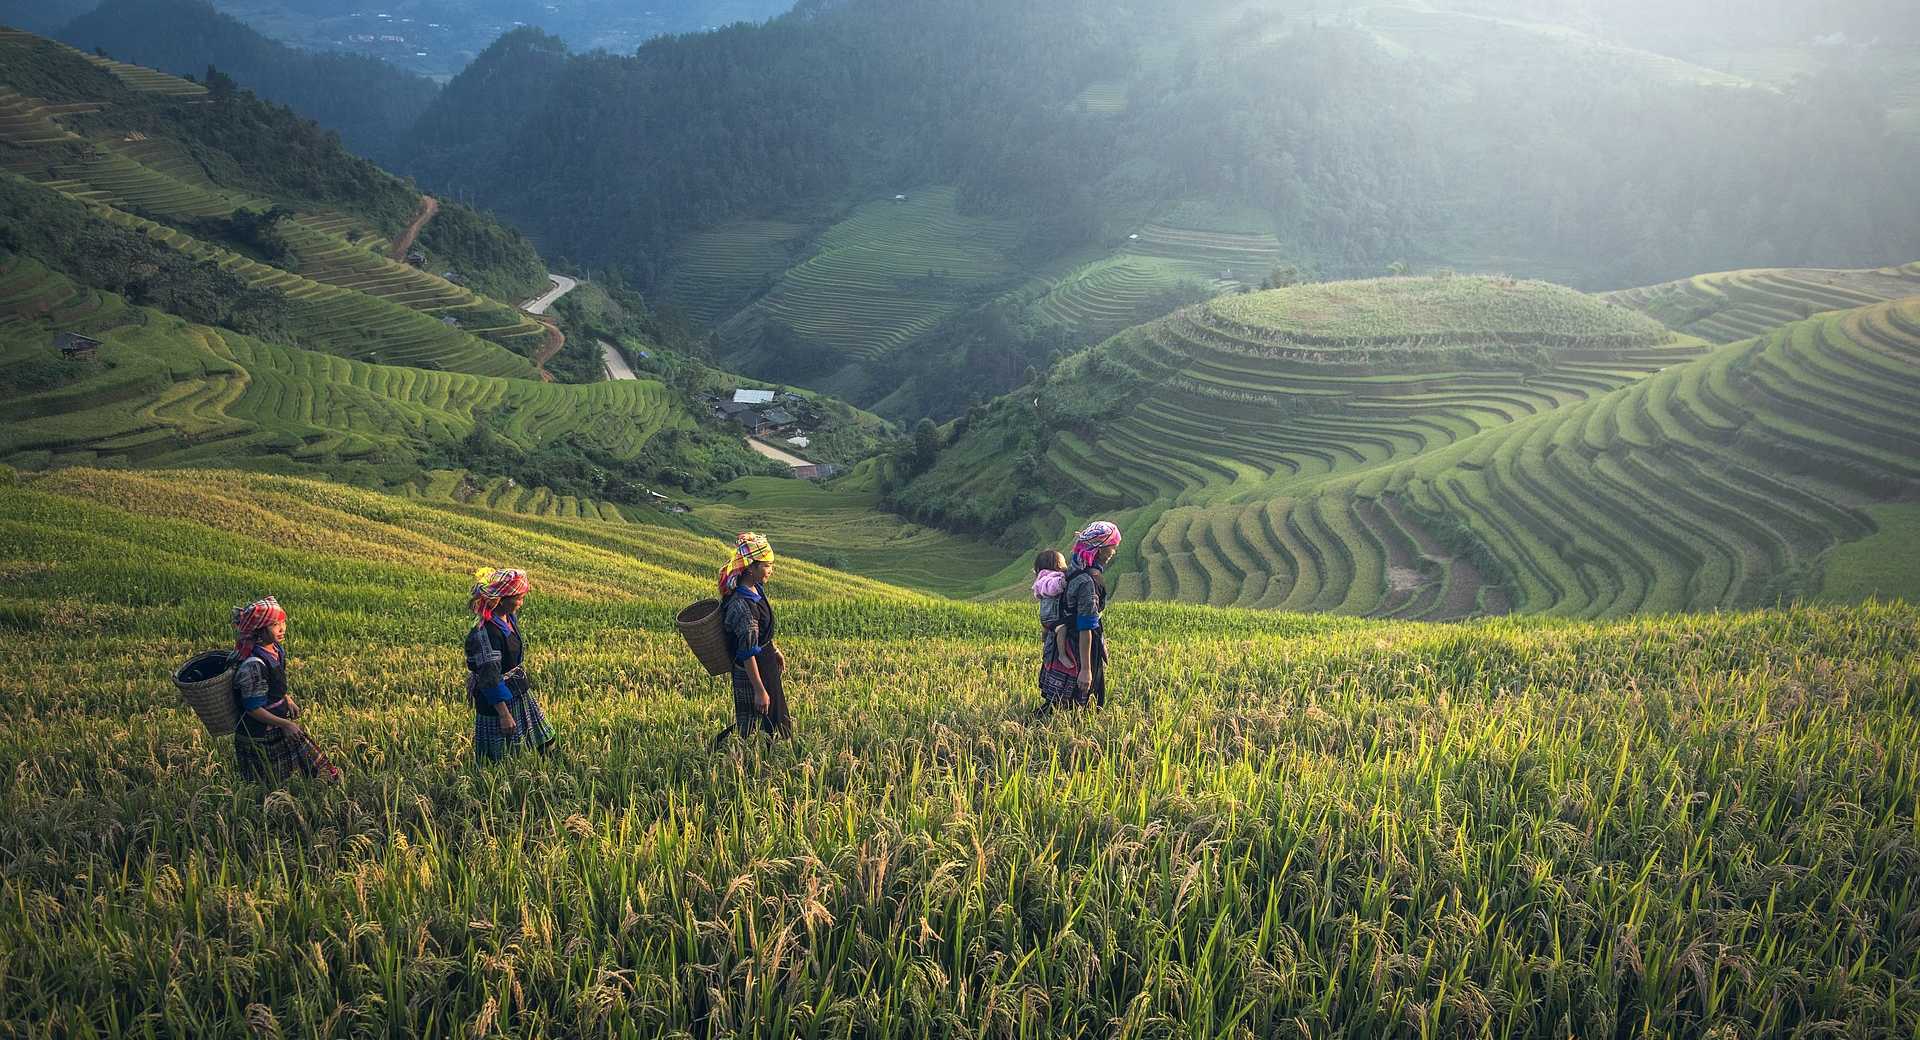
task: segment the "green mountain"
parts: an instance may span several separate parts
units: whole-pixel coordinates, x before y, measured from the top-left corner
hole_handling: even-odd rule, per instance
[[[335,137],[220,80],[205,86],[10,30],[0,34],[0,375],[0,459],[17,468],[213,466],[318,476],[413,495],[538,514],[661,521],[657,488],[677,494],[775,470],[691,397],[733,382],[669,348],[690,345],[629,295],[588,283],[559,305],[554,327],[476,289],[525,300],[548,286],[544,265],[526,241],[480,212],[424,199],[402,181],[343,151]],[[824,401],[820,448],[829,460],[870,451],[878,421]],[[603,349],[628,351],[644,377],[604,382]],[[101,342],[79,358],[62,357],[54,346],[69,332]],[[425,255],[420,268],[392,257],[409,251]],[[590,386],[551,382],[554,373],[593,381]]]
[[[1818,69],[1789,89],[1621,42],[1591,21],[1588,32],[1478,5],[1100,2],[948,4],[855,0],[807,8],[766,25],[652,42],[631,56],[559,56],[550,40],[518,39],[481,57],[456,82],[462,101],[423,118],[424,180],[485,202],[588,266],[611,268],[720,333],[722,358],[766,378],[805,382],[900,417],[949,416],[1023,381],[1025,369],[1222,290],[1266,283],[1277,268],[1316,278],[1379,274],[1393,263],[1542,276],[1588,289],[1642,283],[1725,266],[1902,262],[1911,258],[1920,214],[1897,174],[1920,159],[1913,140],[1887,129],[1888,98],[1843,68]],[[1818,178],[1801,176],[1808,153],[1843,165]]]
[[[202,78],[213,66],[262,98],[280,103],[340,134],[343,142],[358,154],[389,164],[407,154],[410,129],[435,98],[438,88],[433,81],[372,57],[336,52],[309,52],[271,40],[203,0],[107,0],[59,29],[58,38],[88,52],[100,51],[121,60],[177,74]]]

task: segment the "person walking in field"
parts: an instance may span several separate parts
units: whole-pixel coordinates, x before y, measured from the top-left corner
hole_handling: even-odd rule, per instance
[[[743,740],[751,737],[757,727],[771,738],[791,736],[792,722],[782,684],[785,657],[775,642],[775,615],[764,589],[774,570],[774,551],[765,538],[749,531],[739,534],[733,556],[719,573],[718,585],[728,650],[733,662],[731,677],[736,722],[718,733],[711,744],[717,751],[736,730]]]
[[[1078,534],[1072,555],[1072,566],[1065,576],[1059,609],[1060,625],[1067,630],[1067,650],[1060,648],[1060,640],[1048,640],[1045,649],[1048,659],[1042,664],[1051,667],[1056,677],[1060,671],[1071,671],[1071,685],[1058,678],[1051,679],[1045,692],[1052,708],[1104,706],[1108,657],[1102,619],[1109,595],[1102,576],[1123,540],[1119,527],[1108,521],[1096,521]]]
[[[273,596],[234,609],[231,620],[236,639],[234,694],[241,713],[233,736],[239,773],[251,781],[272,785],[297,775],[330,783],[339,781],[341,774],[297,721],[303,714],[288,689],[285,643],[288,616]]]
[[[475,712],[474,747],[477,759],[496,762],[530,747],[549,754],[558,739],[530,688],[524,665],[524,640],[517,614],[531,588],[527,572],[514,569],[482,569],[477,572],[469,606],[476,617],[464,644],[469,672],[467,690]]]
[[[1062,610],[1068,567],[1065,556],[1057,550],[1049,549],[1039,553],[1034,562],[1035,576],[1032,591],[1038,605],[1042,639],[1042,649],[1038,680],[1043,703],[1037,714],[1043,717],[1051,713],[1055,705],[1068,702],[1074,692],[1075,674],[1071,662],[1075,659],[1071,644],[1072,628],[1062,623]]]

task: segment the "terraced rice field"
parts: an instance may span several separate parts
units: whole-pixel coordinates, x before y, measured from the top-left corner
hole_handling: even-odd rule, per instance
[[[1513,421],[1407,460],[1318,483],[1309,496],[1168,512],[1147,536],[1157,558],[1130,585],[1137,595],[1214,603],[1387,616],[1447,617],[1514,610],[1585,617],[1762,605],[1820,590],[1822,565],[1837,546],[1873,536],[1882,521],[1904,523],[1872,503],[1910,500],[1920,489],[1920,295],[1822,316],[1666,369],[1618,391]],[[1471,529],[1485,549],[1478,561],[1440,545],[1437,531]],[[1878,593],[1920,597],[1920,588],[1881,587]]]
[[[762,221],[739,222],[692,235],[678,247],[662,290],[664,297],[690,316],[704,323],[715,323],[735,313],[764,291],[794,260],[794,251],[809,233],[803,225]]]
[[[775,578],[795,740],[711,754],[706,743],[732,716],[730,693],[695,667],[670,622],[680,605],[707,594],[725,542],[666,529],[431,506],[312,481],[232,473],[68,471],[32,478],[0,495],[10,725],[0,729],[1,1032],[26,1036],[587,1036],[1006,1037],[1788,1036],[1798,1032],[1905,1038],[1920,1027],[1920,948],[1910,941],[1920,829],[1920,613],[1901,605],[1584,623],[1526,618],[1443,627],[1144,603],[1112,610],[1114,689],[1106,710],[1036,722],[1032,607],[942,602],[787,559]],[[340,785],[251,786],[168,688],[171,666],[225,640],[228,609],[270,592],[290,610],[291,680],[311,731],[345,772]],[[472,569],[505,562],[531,571],[528,672],[560,739],[556,754],[476,765],[459,648]]]
[[[1607,298],[1645,312],[1670,328],[1717,343],[1729,343],[1765,333],[1782,324],[1801,320],[1822,312],[1865,306],[1920,293],[1920,269],[1911,266],[1876,270],[1764,269],[1708,274],[1674,282],[1610,293]]]
[[[1099,339],[1164,313],[1169,307],[1155,304],[1182,289],[1212,296],[1259,284],[1284,258],[1280,244],[1272,235],[1186,228],[1158,222],[1142,227],[1124,247],[1112,255],[1082,265],[1057,280],[1029,306],[1029,313],[1039,320],[1074,329],[1089,339]]]
[[[1478,298],[1471,288],[1409,280],[1408,287],[1426,287],[1419,305],[1370,283],[1304,287],[1273,294],[1224,298],[1119,335],[1100,348],[1103,362],[1125,368],[1153,387],[1135,407],[1104,421],[1092,443],[1056,442],[1048,452],[1054,480],[1077,485],[1090,504],[1110,508],[1154,502],[1198,504],[1225,497],[1262,497],[1336,474],[1432,451],[1497,426],[1599,396],[1705,349],[1695,341],[1672,337],[1638,318],[1594,326],[1596,305],[1569,290],[1525,289],[1505,311],[1490,310],[1460,324],[1448,337],[1429,336],[1401,314],[1447,310],[1446,298]],[[1568,340],[1555,347],[1551,364],[1539,368],[1509,362],[1377,364],[1367,352],[1450,337],[1456,344],[1431,343],[1436,354],[1464,342],[1545,342],[1566,336],[1561,325],[1609,329],[1612,333]],[[1352,303],[1314,310],[1343,293]],[[1387,333],[1377,342],[1364,335],[1371,330]]]
[[[281,229],[297,257],[289,272],[221,251],[173,228],[149,228],[151,236],[239,271],[253,283],[309,301],[328,296],[330,323],[312,323],[347,355],[497,375],[534,376],[531,359],[545,342],[546,328],[518,310],[379,254],[386,239],[354,218],[334,213],[299,217]],[[47,187],[88,203],[180,221],[229,216],[241,207],[264,211],[273,201],[217,186],[186,151],[170,143],[138,139],[86,141],[58,127],[59,108],[13,94],[0,94],[0,141],[24,146],[9,168]],[[307,280],[369,298],[364,305],[302,285]],[[408,320],[373,301],[383,301],[427,316]]]
[[[107,324],[99,367],[78,381],[7,399],[0,429],[0,460],[27,468],[92,464],[157,466],[250,465],[306,472],[330,472],[344,465],[447,448],[466,436],[481,416],[503,415],[499,433],[527,449],[568,436],[624,459],[637,458],[656,434],[687,422],[673,392],[658,382],[640,380],[564,385],[363,363],[331,355],[275,345],[122,307],[125,319],[107,322],[83,313],[11,318],[0,325],[0,361],[13,366],[46,354],[49,332],[65,324],[96,329]],[[460,501],[541,514],[619,516],[609,504],[558,500],[541,488],[465,487],[456,496],[451,486],[436,490]],[[36,297],[54,300],[67,283],[23,261],[0,271],[0,314]]]
[[[252,285],[281,295],[298,321],[304,346],[363,360],[471,374],[530,379],[536,375],[531,361],[462,328],[449,326],[429,314],[357,290],[326,284],[203,242],[174,228],[95,204],[99,218],[146,234],[149,238],[197,258],[215,263]]]
[[[367,238],[354,242],[322,228],[328,223],[296,222],[284,231],[298,259],[289,269],[315,281],[347,289],[424,313],[438,320],[453,319],[463,332],[502,346],[524,357],[534,357],[546,340],[546,326],[517,309],[455,285],[438,276],[391,259],[370,249]]]
[[[879,201],[865,205],[820,237],[813,255],[785,272],[769,294],[722,330],[735,338],[774,322],[832,355],[854,362],[881,358],[937,326],[960,307],[964,295],[1007,279],[1015,268],[1007,252],[1017,243],[1018,229],[1011,223],[967,217],[957,213],[953,188],[931,188],[913,192],[907,201]]]

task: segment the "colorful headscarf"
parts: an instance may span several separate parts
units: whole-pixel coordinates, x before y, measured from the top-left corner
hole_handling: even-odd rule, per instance
[[[734,555],[720,571],[718,578],[718,594],[723,599],[734,590],[740,577],[753,562],[771,562],[774,558],[774,552],[766,538],[753,532],[742,532],[737,537]]]
[[[1073,551],[1073,557],[1079,567],[1092,567],[1100,549],[1119,546],[1123,540],[1120,530],[1114,523],[1102,520],[1094,522],[1078,534]]]
[[[261,630],[287,619],[287,614],[274,597],[269,596],[248,604],[234,608],[230,616],[236,639],[236,655],[241,658],[249,657],[257,645],[255,638]]]
[[[496,609],[502,599],[512,596],[523,595],[530,591],[530,579],[525,571],[517,569],[499,569],[481,568],[474,573],[476,581],[471,594],[470,608],[477,616],[476,625],[492,620]]]

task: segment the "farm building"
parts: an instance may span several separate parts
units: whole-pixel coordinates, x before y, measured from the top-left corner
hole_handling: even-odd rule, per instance
[[[726,418],[732,418],[744,414],[752,414],[755,410],[752,405],[733,401],[718,402],[714,407],[717,413]]]
[[[760,435],[773,432],[773,427],[763,417],[750,410],[735,413],[729,416],[731,420],[749,433],[755,435]]]
[[[783,409],[776,408],[768,410],[764,415],[765,421],[776,428],[782,428],[794,425],[796,421],[795,417]]]
[[[830,479],[838,474],[839,467],[832,464],[812,464],[793,467],[789,472],[792,477],[805,480],[821,480]]]
[[[743,389],[735,391],[732,399],[733,403],[756,406],[770,404],[774,401],[775,392],[771,390]]]
[[[95,355],[102,342],[98,340],[71,332],[63,332],[54,337],[53,345],[65,358],[89,358]]]

